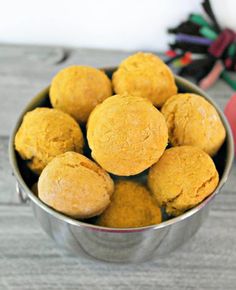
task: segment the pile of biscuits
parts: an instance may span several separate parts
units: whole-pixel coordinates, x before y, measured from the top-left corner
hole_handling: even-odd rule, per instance
[[[73,218],[82,220],[95,217],[94,221],[97,225],[115,228],[125,228],[146,226],[160,223],[162,219],[162,208],[170,217],[180,215],[201,202],[215,190],[219,181],[218,173],[212,158],[218,151],[224,142],[226,134],[225,129],[215,108],[201,96],[190,93],[178,93],[173,73],[160,58],[153,54],[139,52],[122,61],[110,80],[103,71],[87,66],[71,66],[60,71],[52,80],[49,96],[52,108],[40,107],[26,113],[15,137],[15,148],[30,169],[39,176],[38,183],[34,188],[41,200],[50,207]]]

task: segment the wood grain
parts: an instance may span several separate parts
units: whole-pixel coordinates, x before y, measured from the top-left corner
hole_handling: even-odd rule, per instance
[[[202,289],[235,289],[236,281],[236,253],[235,249],[236,215],[235,196],[228,191],[217,198],[209,217],[196,235],[185,245],[180,249],[166,257],[153,262],[135,265],[120,265],[104,263],[73,256],[56,247],[41,230],[34,219],[30,208],[26,206],[0,206],[0,237],[1,241],[0,246],[1,257],[0,262],[0,289],[76,289],[158,289]]]
[[[230,290],[236,289],[236,183],[236,164],[234,164],[230,177],[222,192],[215,199],[209,217],[196,235],[184,246],[168,256],[155,261],[134,265],[120,265],[107,263],[76,257],[57,247],[46,235],[41,229],[35,220],[29,206],[20,204],[15,194],[15,183],[8,160],[7,150],[10,131],[19,113],[30,99],[39,91],[49,83],[53,75],[60,69],[68,65],[77,63],[98,66],[111,66],[116,65],[130,53],[119,51],[108,51],[84,49],[69,49],[54,47],[20,46],[0,45],[0,200],[0,289],[35,290],[54,289],[59,290],[64,289],[161,289],[225,289]],[[209,92],[213,99],[223,108],[232,91],[222,82],[218,82]]]

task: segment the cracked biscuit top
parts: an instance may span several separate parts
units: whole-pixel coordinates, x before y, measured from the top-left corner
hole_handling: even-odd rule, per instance
[[[197,147],[189,146],[178,146],[166,150],[158,162],[150,168],[148,176],[148,186],[156,198],[160,206],[164,206],[168,214],[176,216],[197,205],[214,191],[218,184],[219,176],[213,161],[209,155]]]
[[[130,56],[126,59],[122,61],[118,69],[113,75],[112,80],[114,91],[118,94],[124,94],[124,93],[149,99],[154,105],[158,107],[162,106],[165,101],[171,96],[177,93],[177,87],[175,83],[174,76],[169,68],[160,58],[153,54],[140,52]]]
[[[37,108],[25,114],[23,121],[15,137],[15,147],[22,159],[27,160],[27,164],[31,170],[38,174],[40,174],[44,167],[56,156],[65,152],[70,151],[82,152],[84,142],[82,133],[80,127],[72,117],[65,113],[56,109],[44,108]]]
[[[89,118],[87,126],[87,137],[89,146],[92,151],[92,157],[107,171],[114,174],[122,176],[126,176],[138,174],[148,168],[157,161],[163,153],[167,145],[168,132],[164,117],[149,101],[143,98],[127,95],[116,95],[107,99],[101,104],[94,109]]]
[[[178,94],[168,99],[161,110],[167,122],[170,143],[174,146],[183,145],[188,145],[197,146],[212,156],[215,155],[222,145],[225,139],[226,134],[225,129],[215,108],[206,100],[202,97],[195,94],[186,93],[184,94]]]
[[[54,158],[45,168],[40,176],[38,184],[38,194],[40,199],[45,203],[58,211],[75,218],[89,218],[100,214],[107,207],[110,202],[110,198],[113,192],[114,187],[113,182],[108,173],[95,163],[79,153],[73,152],[67,152]]]

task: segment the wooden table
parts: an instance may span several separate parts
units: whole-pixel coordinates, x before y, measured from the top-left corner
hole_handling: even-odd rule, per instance
[[[58,47],[41,47],[0,45],[0,52],[0,289],[35,290],[53,289],[57,290],[67,289],[137,289],[205,289],[236,290],[236,165],[235,163],[230,177],[222,192],[214,201],[210,215],[201,229],[187,244],[167,257],[156,261],[133,265],[112,264],[89,260],[71,255],[56,246],[41,229],[33,216],[29,205],[20,204],[15,193],[15,182],[10,169],[7,150],[10,131],[19,113],[29,100],[43,88],[49,84],[52,77],[60,69],[71,64],[84,64],[96,66],[108,66],[117,65],[129,52],[82,49],[65,49]],[[232,94],[232,90],[222,82],[218,82],[209,92],[215,101],[223,108],[228,98]]]

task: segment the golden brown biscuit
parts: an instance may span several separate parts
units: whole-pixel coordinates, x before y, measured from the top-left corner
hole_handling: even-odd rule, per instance
[[[169,140],[173,146],[184,145],[188,145],[197,146],[212,156],[215,155],[223,143],[226,135],[225,129],[215,108],[201,96],[194,94],[187,93],[185,94],[178,94],[169,98],[162,108],[161,112],[162,112],[166,120],[169,132]]]
[[[153,54],[140,52],[129,57],[122,62],[119,67],[117,71],[113,74],[112,81],[114,89],[117,94],[122,94],[126,93],[132,95],[147,98],[156,106],[160,107],[171,96],[177,93],[177,88],[175,82],[174,77],[171,71],[168,67],[160,58]]]
[[[82,152],[83,143],[83,136],[80,127],[72,117],[65,113],[56,109],[44,108],[39,108],[27,113],[24,117],[23,121],[15,137],[15,148],[23,159],[27,160],[28,167],[36,173],[39,174],[48,163],[50,161],[56,156],[67,151],[71,151]]]
[[[113,181],[107,173],[95,163],[79,153],[71,152],[67,152],[54,158],[45,168],[39,178],[38,185],[38,189],[39,197],[42,201],[56,210],[74,218],[89,218],[100,214],[109,204],[111,195],[114,189]]]
[[[111,199],[111,202],[107,209],[100,215],[97,221],[97,225],[108,227],[120,228],[141,227],[155,224],[159,224],[162,220],[161,211],[157,204],[156,200],[152,197],[146,187],[136,182],[132,181],[120,181],[115,184],[115,190]]]
[[[92,157],[107,171],[117,175],[126,176],[138,174],[146,169],[156,162],[163,153],[167,143],[168,136],[166,123],[163,116],[148,100],[138,97],[123,95],[116,95],[107,99],[101,104],[96,107],[91,114],[87,126],[87,135],[89,146],[92,151]]]
[[[190,146],[180,146],[171,148],[165,151],[159,161],[150,168],[148,176],[148,183],[149,187],[156,198],[160,206],[166,207],[166,213],[177,216],[198,204],[213,192],[218,185],[219,177],[213,161],[207,153],[196,147]]]
[[[52,83],[50,89],[50,99],[53,107],[59,109],[69,114],[75,118],[79,122],[86,122],[90,113],[94,108],[98,104],[108,97],[112,95],[112,91],[111,82],[104,72],[100,70],[91,67],[85,66],[72,66],[62,70],[53,78]]]

